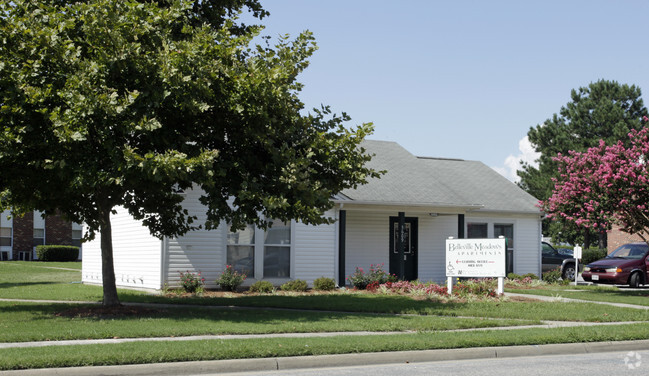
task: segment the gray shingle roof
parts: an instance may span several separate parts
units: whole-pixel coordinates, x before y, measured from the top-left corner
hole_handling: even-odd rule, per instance
[[[478,161],[416,157],[395,142],[367,140],[361,145],[371,154],[375,154],[368,166],[378,170],[388,170],[380,179],[371,179],[368,184],[352,189],[345,190],[336,198],[371,204],[396,204],[437,207],[464,207],[470,210],[527,213],[541,213],[536,206],[536,199],[483,163]]]

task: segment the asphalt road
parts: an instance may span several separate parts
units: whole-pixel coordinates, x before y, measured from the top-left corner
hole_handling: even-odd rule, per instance
[[[624,351],[571,355],[559,355],[469,360],[461,360],[397,364],[305,369],[219,374],[218,375],[240,376],[244,375],[255,376],[296,375],[305,376],[345,376],[349,375],[360,376],[390,376],[397,375],[420,376],[427,375],[443,376],[447,375],[452,376],[464,375],[497,376],[507,375],[546,376],[584,375],[593,376],[628,375],[649,375],[649,350],[642,351]]]

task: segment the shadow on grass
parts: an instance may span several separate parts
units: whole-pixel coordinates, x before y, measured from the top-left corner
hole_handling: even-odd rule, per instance
[[[145,313],[136,315],[91,317],[68,317],[69,320],[98,321],[135,321],[153,319],[166,319],[181,322],[186,322],[198,320],[202,320],[214,323],[223,322],[227,327],[227,323],[236,324],[244,323],[270,325],[284,323],[305,324],[337,320],[356,319],[366,317],[376,317],[370,313],[305,311],[253,309],[249,310],[229,309],[211,309],[210,307],[190,308],[185,307],[169,308],[148,309]],[[38,304],[18,302],[0,302],[0,313],[9,315],[16,314],[31,321],[52,320],[61,313],[71,309],[96,308],[97,305],[63,304]]]
[[[16,283],[4,282],[0,283],[0,289],[5,288],[23,287],[27,286],[46,285],[55,285],[65,283],[63,282],[55,282],[40,281],[36,282],[14,282]]]
[[[428,300],[416,300],[411,297],[403,296],[367,294],[323,294],[321,295],[300,295],[294,296],[272,295],[241,296],[233,297],[177,297],[124,295],[119,298],[124,302],[138,302],[189,305],[226,306],[265,308],[284,308],[306,310],[366,313],[405,314],[437,314],[448,315],[450,312],[467,304],[462,302],[444,302]]]

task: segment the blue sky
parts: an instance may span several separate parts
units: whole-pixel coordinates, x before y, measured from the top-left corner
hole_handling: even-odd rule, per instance
[[[311,65],[298,79],[306,86],[300,96],[308,108],[329,104],[336,113],[347,112],[352,118],[352,124],[374,122],[376,132],[369,138],[396,141],[415,155],[480,160],[511,179],[520,158],[533,158],[524,140],[529,128],[542,123],[570,100],[570,91],[602,78],[640,86],[646,106],[649,100],[649,49],[646,42],[649,36],[649,1],[643,1],[421,1],[345,0],[261,0],[262,5],[272,14],[261,22],[267,29],[262,33],[273,37],[287,33],[294,36],[307,29],[313,32],[319,48],[311,60]]]

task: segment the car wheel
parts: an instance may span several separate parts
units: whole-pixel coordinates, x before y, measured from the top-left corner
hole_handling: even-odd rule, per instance
[[[575,276],[575,268],[574,264],[566,264],[563,271],[562,275],[562,279],[565,280],[574,280]]]
[[[631,274],[630,278],[629,279],[629,286],[633,288],[637,288],[640,284],[640,274],[636,272],[636,273]]]

